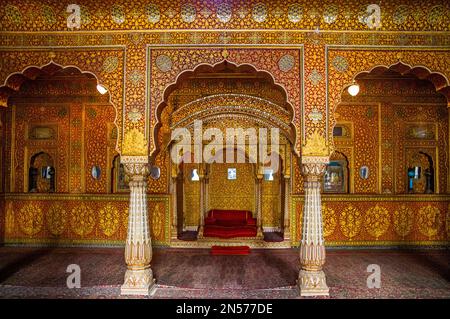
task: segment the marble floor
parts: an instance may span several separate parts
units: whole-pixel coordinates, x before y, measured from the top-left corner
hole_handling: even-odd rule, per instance
[[[298,272],[298,249],[254,250],[248,256],[211,256],[208,249],[169,249],[155,248],[152,266],[157,285],[154,294],[150,298],[299,298],[296,283]],[[120,286],[123,280],[125,269],[123,249],[119,248],[26,248],[0,247],[0,298],[124,298],[120,293]],[[326,264],[324,268],[330,290],[330,298],[450,298],[450,252],[446,250],[328,250]],[[66,284],[68,274],[66,270],[69,264],[79,265],[81,270],[81,288],[69,289]],[[381,274],[381,288],[367,288],[367,278],[370,274],[366,268],[372,264],[380,265]]]

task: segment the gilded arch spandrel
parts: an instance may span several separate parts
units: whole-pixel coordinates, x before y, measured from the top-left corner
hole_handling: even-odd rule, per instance
[[[179,77],[186,72],[193,72],[199,65],[208,65],[212,67],[225,61],[237,66],[247,65],[259,72],[265,72],[270,74],[275,84],[285,89],[288,101],[294,109],[294,117],[293,122],[296,132],[296,152],[300,150],[300,144],[302,97],[301,83],[302,79],[302,45],[295,48],[280,48],[267,46],[255,47],[233,47],[215,46],[206,48],[177,47],[165,48],[148,48],[148,94],[147,98],[148,110],[147,119],[148,125],[147,129],[150,142],[149,147],[150,155],[157,149],[155,132],[161,123],[161,113],[167,103],[166,99],[169,92],[168,88],[176,84]]]

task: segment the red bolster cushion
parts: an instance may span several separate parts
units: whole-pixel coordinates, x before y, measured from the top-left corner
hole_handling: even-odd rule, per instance
[[[250,218],[248,219],[247,220],[247,225],[256,225],[256,218]]]

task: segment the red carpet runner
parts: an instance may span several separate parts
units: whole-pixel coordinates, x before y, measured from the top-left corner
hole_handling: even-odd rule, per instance
[[[250,252],[250,248],[247,246],[212,246],[211,250],[211,254],[214,255],[248,255]]]

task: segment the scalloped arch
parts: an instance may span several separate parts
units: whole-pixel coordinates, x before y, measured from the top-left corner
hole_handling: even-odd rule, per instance
[[[174,82],[170,83],[165,89],[163,95],[163,100],[156,106],[156,123],[154,127],[150,128],[151,140],[152,141],[151,145],[153,148],[151,151],[150,156],[154,157],[160,150],[160,145],[156,142],[161,124],[161,116],[162,112],[167,105],[167,100],[170,95],[178,86],[181,83],[187,78],[203,69],[204,70],[215,71],[222,66],[226,65],[237,70],[247,69],[254,73],[261,75],[270,80],[270,83],[282,92],[284,96],[286,105],[287,105],[291,114],[291,120],[289,124],[293,127],[294,137],[293,145],[296,145],[297,133],[297,129],[292,121],[295,117],[295,110],[292,104],[289,100],[286,88],[275,80],[274,76],[268,71],[259,69],[249,63],[237,64],[225,59],[214,64],[201,63],[192,69],[181,71],[175,78]]]
[[[85,71],[74,65],[67,65],[63,66],[53,61],[52,61],[40,67],[38,66],[28,66],[20,72],[11,73],[0,87],[0,107],[8,107],[8,99],[11,94],[19,91],[23,83],[29,80],[33,80],[42,75],[47,75],[52,76],[59,72],[63,71],[67,72],[72,70],[80,75],[84,75],[91,78],[95,78],[98,85],[100,83],[96,74],[89,71]],[[118,111],[116,105],[111,100],[111,95],[108,89],[108,103],[113,106],[115,115],[114,124],[117,130],[120,129],[117,124]],[[120,155],[119,142],[117,138],[115,149]]]
[[[431,70],[427,67],[423,65],[416,65],[412,66],[400,61],[396,63],[389,65],[379,65],[375,66],[369,70],[366,70],[358,72],[352,77],[352,81],[343,85],[345,86],[341,89],[341,93],[337,102],[333,107],[333,111],[335,111],[337,106],[341,103],[342,94],[352,83],[354,81],[359,77],[363,75],[374,74],[381,74],[388,70],[391,70],[397,72],[402,75],[406,75],[410,74],[415,76],[417,79],[430,81],[436,87],[436,92],[440,93],[445,96],[448,102],[450,102],[450,82],[446,76],[440,72],[436,72]]]
[[[406,75],[410,74],[414,75],[417,79],[430,81],[436,87],[436,92],[442,94],[447,99],[447,103],[450,104],[450,82],[446,75],[445,75],[440,72],[430,70],[429,68],[423,65],[412,65],[398,61],[399,62],[389,65],[377,65],[368,70],[364,70],[356,73],[351,77],[350,83],[344,84],[338,97],[332,108],[331,124],[330,127],[332,132],[336,124],[335,114],[338,106],[342,101],[342,93],[359,77],[365,75],[372,74],[379,75],[388,70],[391,70],[397,72],[402,75]],[[333,146],[333,152],[334,150],[334,139],[332,134],[330,134],[330,139]]]

